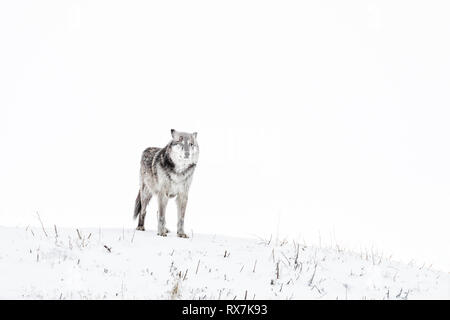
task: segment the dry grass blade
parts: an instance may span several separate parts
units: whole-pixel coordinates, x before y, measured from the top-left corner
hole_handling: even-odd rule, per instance
[[[308,283],[309,286],[311,286],[315,276],[317,267],[317,263],[315,263],[314,267],[314,271],[311,278],[310,279]]]
[[[198,273],[199,265],[200,265],[200,261],[199,259],[196,270],[196,275]]]
[[[38,212],[36,212],[37,215],[41,225],[43,231],[46,237],[48,237],[48,235],[45,229],[42,221]]]

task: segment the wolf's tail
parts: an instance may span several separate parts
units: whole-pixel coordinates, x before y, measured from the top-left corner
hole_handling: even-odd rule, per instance
[[[142,205],[141,206],[141,202],[140,191],[139,190],[135,203],[134,216],[133,216],[135,220],[136,218],[139,214],[140,214]]]

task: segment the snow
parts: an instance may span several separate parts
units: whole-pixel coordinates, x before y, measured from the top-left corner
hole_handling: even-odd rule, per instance
[[[157,237],[154,231],[141,232],[130,229],[63,229],[46,227],[45,231],[40,227],[14,228],[0,227],[0,299],[266,299],[450,299],[450,274],[435,270],[430,266],[401,263],[377,253],[347,251],[338,246],[320,247],[310,246],[293,240],[237,238],[214,235],[190,234],[190,239],[179,239],[171,232],[168,237]]]

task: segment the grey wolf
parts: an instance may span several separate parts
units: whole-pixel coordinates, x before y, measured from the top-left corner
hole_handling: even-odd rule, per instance
[[[146,213],[146,208],[152,198],[156,195],[158,203],[158,212],[157,217],[158,223],[157,234],[160,236],[166,236],[169,231],[166,227],[165,216],[167,203],[170,198],[176,198],[177,209],[178,213],[177,236],[184,238],[188,237],[184,231],[184,220],[188,198],[188,195],[194,172],[197,165],[199,154],[199,147],[197,141],[197,132],[191,133],[181,132],[171,129],[172,140],[163,148],[150,147],[144,150],[141,157],[140,174],[140,188],[135,203],[134,218],[139,217],[137,230],[145,231],[144,225]]]

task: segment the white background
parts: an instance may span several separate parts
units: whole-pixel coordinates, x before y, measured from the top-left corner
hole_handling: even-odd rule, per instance
[[[133,208],[138,189],[139,162],[142,150],[149,146],[162,146],[169,141],[171,128],[183,131],[198,131],[200,159],[191,190],[186,221],[186,232],[264,237],[281,236],[299,237],[308,243],[337,244],[356,250],[378,250],[409,262],[411,258],[450,271],[449,237],[450,189],[450,108],[450,9],[447,1],[225,1],[1,1],[0,11],[0,226],[37,225],[36,210],[48,225],[134,228]],[[146,223],[148,229],[156,229],[156,206],[152,202]],[[175,230],[175,204],[169,203],[168,227]]]

